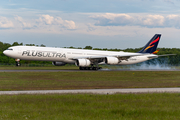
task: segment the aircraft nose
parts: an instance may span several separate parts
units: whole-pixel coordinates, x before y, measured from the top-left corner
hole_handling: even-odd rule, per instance
[[[6,50],[2,52],[4,53],[3,54],[7,56],[11,55],[10,51]]]
[[[3,54],[7,55],[7,50],[6,50],[2,52],[4,53]]]
[[[3,54],[9,57],[12,57],[14,55],[13,51],[9,50],[5,50],[4,49]]]

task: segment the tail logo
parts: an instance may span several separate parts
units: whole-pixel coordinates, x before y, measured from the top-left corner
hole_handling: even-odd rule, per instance
[[[154,47],[154,43],[158,42],[159,40],[159,36],[158,38],[151,42],[149,45],[144,51],[146,51],[146,50],[151,48]]]
[[[157,51],[153,52],[153,54],[157,54],[159,51],[160,50],[155,50]]]

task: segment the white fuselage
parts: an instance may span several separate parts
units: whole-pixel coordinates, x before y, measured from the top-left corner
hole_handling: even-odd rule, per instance
[[[74,58],[78,59],[79,58],[95,57],[99,57],[99,56],[103,57],[114,56],[121,56],[128,55],[132,56],[133,57],[128,58],[128,60],[120,60],[122,61],[117,64],[122,65],[124,65],[133,64],[149,60],[155,58],[159,57],[158,56],[153,54],[145,54],[137,53],[121,52],[103,51],[97,50],[93,50],[75,49],[60,48],[44,47],[26,46],[13,46],[15,47],[11,47],[4,51],[3,53],[8,56],[17,59],[25,60],[44,61],[51,61],[69,63],[75,63],[75,62]],[[131,55],[135,55],[137,56],[133,56]]]

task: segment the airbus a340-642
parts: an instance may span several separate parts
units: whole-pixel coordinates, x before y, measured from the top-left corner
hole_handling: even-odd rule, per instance
[[[22,60],[44,61],[52,61],[53,65],[60,66],[62,66],[68,63],[73,63],[77,66],[78,66],[80,70],[97,70],[102,68],[97,66],[100,64],[117,65],[126,65],[138,63],[159,57],[158,55],[152,54],[157,52],[156,49],[160,39],[161,35],[162,34],[155,34],[152,38],[140,51],[136,53],[124,52],[120,51],[120,52],[107,51],[93,50],[75,49],[61,48],[46,47],[26,46],[16,46],[10,47],[2,53],[6,54],[5,55],[16,59],[16,65],[19,66],[19,61]]]

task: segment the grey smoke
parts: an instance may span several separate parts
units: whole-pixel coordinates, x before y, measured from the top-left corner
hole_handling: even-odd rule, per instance
[[[169,64],[169,62],[167,58],[158,58],[160,59],[155,59],[151,60],[136,64],[130,65],[114,65],[116,66],[110,65],[105,65],[103,70],[171,70],[176,69],[174,65]]]

